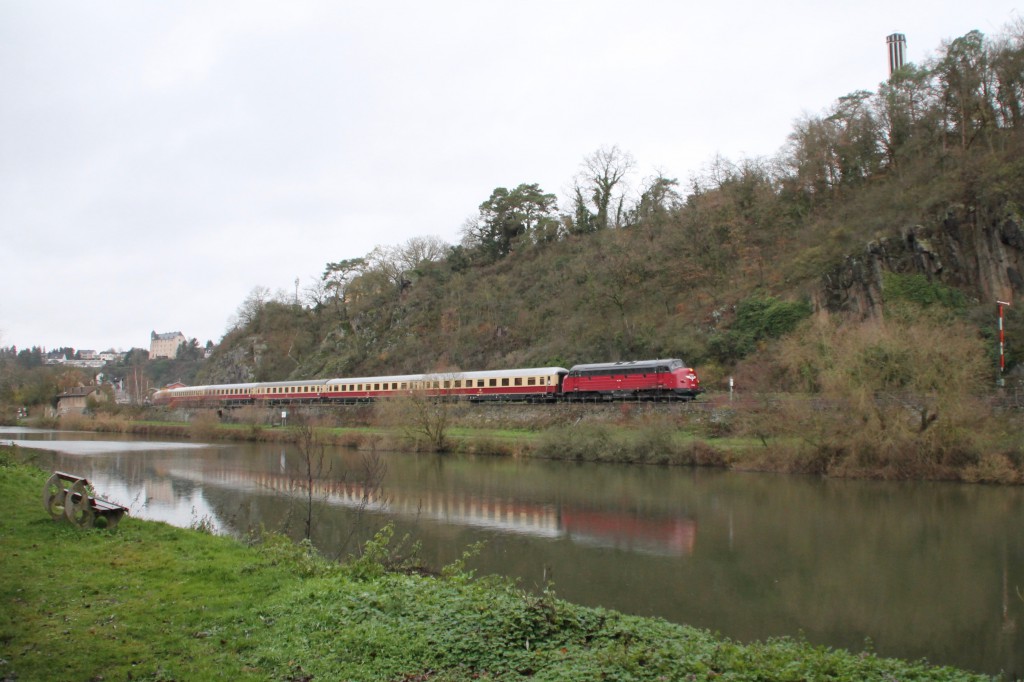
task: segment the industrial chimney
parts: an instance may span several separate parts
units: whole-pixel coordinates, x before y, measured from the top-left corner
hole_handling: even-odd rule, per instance
[[[893,73],[904,66],[905,62],[906,38],[904,34],[899,33],[895,33],[887,36],[889,68],[889,76],[891,77]]]

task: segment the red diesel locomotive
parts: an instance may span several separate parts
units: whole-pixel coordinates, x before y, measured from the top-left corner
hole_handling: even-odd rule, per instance
[[[680,359],[649,360],[575,365],[570,369],[562,384],[562,395],[569,400],[606,399],[676,399],[689,400],[695,398],[701,391],[699,379],[693,369],[685,366]]]
[[[656,360],[577,365],[568,370],[560,367],[528,368],[484,371],[286,381],[165,388],[155,392],[152,397],[153,404],[174,407],[230,407],[247,405],[330,404],[360,403],[400,396],[418,394],[472,401],[510,401],[533,402],[629,400],[692,400],[702,391],[694,369],[686,367],[679,359]]]

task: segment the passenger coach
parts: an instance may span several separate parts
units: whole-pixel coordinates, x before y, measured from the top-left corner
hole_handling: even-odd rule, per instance
[[[208,407],[225,406],[232,407],[252,404],[254,390],[261,384],[252,383],[203,386],[191,386],[159,389],[152,395],[152,402],[157,405],[166,405],[172,407],[186,406],[191,407]]]
[[[330,402],[355,402],[407,395],[449,396],[473,401],[496,400],[555,401],[561,390],[562,379],[569,371],[559,367],[517,369],[359,378],[334,379],[328,380],[325,396]]]
[[[445,396],[473,401],[510,400],[533,402],[555,401],[560,395],[563,378],[569,371],[559,367],[543,367],[503,370],[290,381],[169,388],[156,391],[152,398],[156,405],[202,407],[257,405],[355,403],[412,395]]]

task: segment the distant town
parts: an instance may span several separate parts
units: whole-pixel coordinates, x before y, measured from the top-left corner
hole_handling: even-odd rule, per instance
[[[154,331],[150,335],[149,349],[137,346],[127,351],[110,349],[102,351],[64,346],[47,350],[39,345],[28,348],[0,348],[0,387],[0,391],[10,392],[9,399],[14,404],[22,403],[17,409],[17,417],[28,416],[31,405],[37,405],[45,417],[76,413],[80,414],[103,403],[126,404],[144,404],[155,386],[178,384],[189,380],[197,362],[209,357],[213,350],[212,341],[202,348],[194,338],[190,340],[180,331],[161,333]],[[35,375],[30,374],[32,368],[48,365],[56,371]]]
[[[85,368],[100,368],[109,363],[122,363],[128,352],[110,349],[100,352],[89,349],[75,349],[65,347],[43,352],[43,363],[47,365],[61,365]],[[149,360],[163,358],[174,359],[177,354],[178,348],[189,342],[181,331],[165,333],[159,333],[152,331],[150,339]],[[209,356],[211,349],[207,348],[203,355]]]

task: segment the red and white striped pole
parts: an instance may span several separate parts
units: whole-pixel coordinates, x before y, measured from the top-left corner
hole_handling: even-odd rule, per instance
[[[1004,307],[1011,305],[1007,302],[1003,301],[997,301],[998,307],[998,321],[999,343],[999,376],[997,382],[999,386],[1004,386],[1005,354],[1004,316]]]

